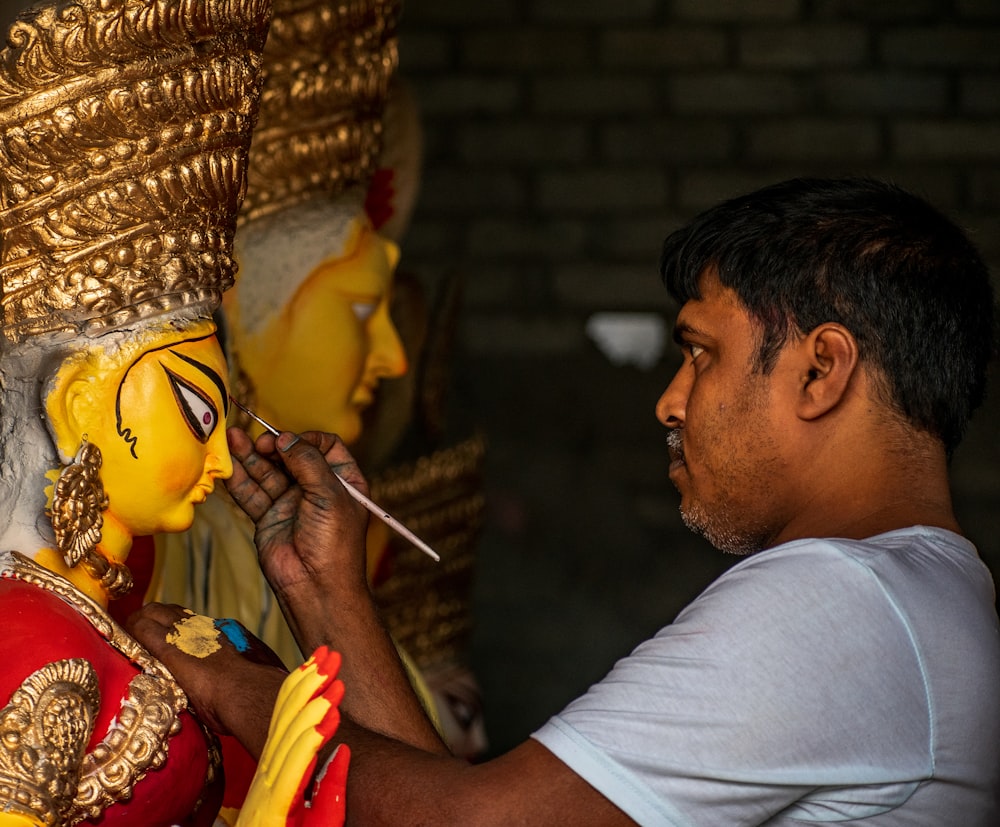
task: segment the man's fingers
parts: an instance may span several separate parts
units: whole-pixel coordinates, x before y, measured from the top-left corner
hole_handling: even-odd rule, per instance
[[[253,450],[253,442],[245,431],[238,427],[229,427],[227,430],[227,440],[230,450],[234,456],[241,457]]]
[[[321,432],[305,432],[299,435],[283,433],[275,441],[279,456],[287,469],[304,488],[317,491],[328,485],[337,492],[337,497],[343,491],[339,481],[333,478],[333,474],[338,474],[366,493],[367,485],[353,458],[338,436]]]
[[[235,461],[232,476],[225,481],[226,488],[234,500],[254,522],[259,521],[279,498],[290,488],[291,483],[284,471],[276,464],[260,454],[244,432],[235,428],[230,428],[227,432],[231,452]]]
[[[148,651],[159,660],[166,662],[171,660],[176,654],[175,647],[168,643],[167,638],[177,623],[194,616],[194,612],[172,604],[148,603],[126,620],[126,630]]]
[[[301,485],[317,492],[332,483],[328,472],[332,471],[363,490],[368,486],[343,442],[336,435],[318,431],[309,431],[298,434],[284,432],[277,437],[265,432],[253,443],[244,432],[236,428],[229,428],[230,451],[238,462],[227,485],[228,490],[254,520],[258,519],[271,504],[264,501],[256,489],[263,492],[273,501],[277,501],[292,484],[289,474]]]
[[[260,438],[256,444],[250,443],[249,438],[239,429],[231,428],[227,433],[232,454],[248,477],[256,483],[271,499],[275,500],[288,489],[291,483],[280,464],[274,461],[272,443],[266,443]]]
[[[150,631],[157,630],[168,630],[175,622],[193,614],[190,610],[174,604],[166,604],[155,602],[151,602],[144,605],[127,619],[125,625],[130,634],[134,628],[138,626]]]
[[[234,471],[232,476],[224,482],[227,490],[232,498],[255,523],[260,520],[273,504],[272,498],[251,478],[246,473],[238,463],[234,463]]]
[[[134,615],[126,621],[126,627],[131,636],[153,655],[159,658],[159,654],[165,644],[164,635],[168,627],[149,617]]]
[[[343,446],[343,443],[336,434],[319,431],[305,431],[300,434],[300,438],[312,444],[321,454],[325,454],[337,445]]]

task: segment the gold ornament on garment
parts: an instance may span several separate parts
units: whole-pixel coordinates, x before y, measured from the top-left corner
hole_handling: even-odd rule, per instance
[[[100,475],[102,457],[99,447],[85,437],[72,463],[63,468],[54,487],[50,517],[55,536],[57,548],[70,568],[80,565],[114,598],[127,594],[132,589],[133,579],[128,568],[123,564],[110,561],[97,550],[102,536],[103,512],[110,505]]]
[[[181,730],[180,713],[188,708],[186,696],[166,668],[117,625],[104,609],[76,590],[69,582],[17,552],[0,552],[0,575],[34,585],[55,594],[72,606],[108,643],[142,671],[130,680],[115,718],[102,739],[87,750],[101,702],[97,674],[88,660],[74,658],[51,662],[26,678],[0,713],[0,801],[5,812],[23,814],[43,825],[74,825],[86,819],[97,820],[108,806],[131,799],[136,784],[150,771],[163,766],[169,754],[169,740]],[[209,789],[222,768],[218,742],[206,731],[210,749],[204,789]]]
[[[13,694],[7,706],[0,711],[0,798],[4,803],[4,812],[21,815],[45,825],[61,824],[77,793],[76,776],[91,735],[100,704],[97,674],[85,659],[68,659],[50,663],[28,676]]]

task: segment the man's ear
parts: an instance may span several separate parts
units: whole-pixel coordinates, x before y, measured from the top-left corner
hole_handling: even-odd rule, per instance
[[[858,368],[858,346],[853,334],[842,325],[828,321],[814,328],[801,343],[806,366],[798,402],[798,416],[804,420],[817,419],[835,408],[845,397],[852,379]]]

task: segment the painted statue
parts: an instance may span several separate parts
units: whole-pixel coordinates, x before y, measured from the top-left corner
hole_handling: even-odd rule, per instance
[[[111,618],[108,605],[133,587],[128,558],[134,536],[187,530],[197,507],[233,469],[224,432],[229,406],[228,371],[212,317],[236,270],[231,251],[259,94],[259,63],[271,11],[268,0],[59,0],[20,13],[0,57],[0,203],[2,314],[0,321],[0,500],[5,510],[0,545],[0,825],[211,825],[219,809],[223,782],[218,741],[189,710],[185,696],[170,674]],[[338,696],[331,678],[310,684],[315,669],[290,675],[289,682],[316,690],[314,701],[285,710],[278,724],[318,732],[284,771],[285,789],[276,791],[262,771],[251,789],[258,813],[285,820],[302,803],[289,796],[329,731]],[[280,765],[272,746],[260,765],[273,776]]]
[[[247,191],[234,250],[241,267],[237,284],[226,298],[224,309],[227,347],[236,398],[282,429],[335,431],[350,443],[361,434],[363,410],[372,402],[380,379],[405,373],[407,358],[388,311],[393,275],[399,255],[396,245],[376,233],[364,208],[365,188],[379,154],[384,102],[397,59],[395,26],[399,8],[395,0],[373,0],[337,5],[308,0],[279,1],[265,50],[261,111],[251,150]],[[303,658],[257,565],[252,524],[225,493],[209,498],[192,529],[183,536],[157,536],[156,573],[149,594],[161,600],[187,605],[208,616],[237,618],[292,666]],[[234,416],[255,437],[259,431],[256,423]]]
[[[321,0],[279,0],[265,50],[261,113],[252,144],[248,188],[234,247],[240,270],[235,287],[224,296],[224,323],[234,394],[244,404],[281,429],[331,431],[356,446],[369,426],[385,379],[397,379],[396,388],[414,386],[405,376],[418,348],[404,346],[394,319],[399,242],[412,206],[421,159],[419,130],[412,101],[396,77],[398,0],[372,0],[340,5]],[[189,533],[156,537],[156,564],[149,595],[154,599],[186,605],[205,615],[236,618],[268,644],[290,666],[303,657],[256,562],[252,525],[223,491],[208,498]],[[474,680],[445,695],[429,689],[415,667],[414,682],[429,702],[445,732],[462,734],[452,742],[469,758],[482,751],[481,705]],[[374,583],[390,568],[425,574],[430,564],[407,566],[406,553],[393,564],[395,537],[379,522],[371,521],[369,573]],[[471,587],[469,556],[454,554],[438,568],[445,581]],[[427,602],[409,587],[425,589],[429,582],[401,576],[394,605],[408,611]],[[382,450],[408,422],[412,406],[406,400],[394,425],[373,427]],[[260,426],[237,413],[232,419],[256,437]],[[453,706],[462,722],[452,724]]]

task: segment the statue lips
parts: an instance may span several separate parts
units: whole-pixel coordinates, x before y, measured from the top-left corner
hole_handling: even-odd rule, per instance
[[[204,503],[208,497],[214,490],[214,480],[207,483],[199,483],[192,491],[191,499],[194,504]]]
[[[352,398],[352,404],[358,409],[363,409],[368,407],[373,404],[377,391],[377,383],[373,384],[363,384],[357,387]]]

